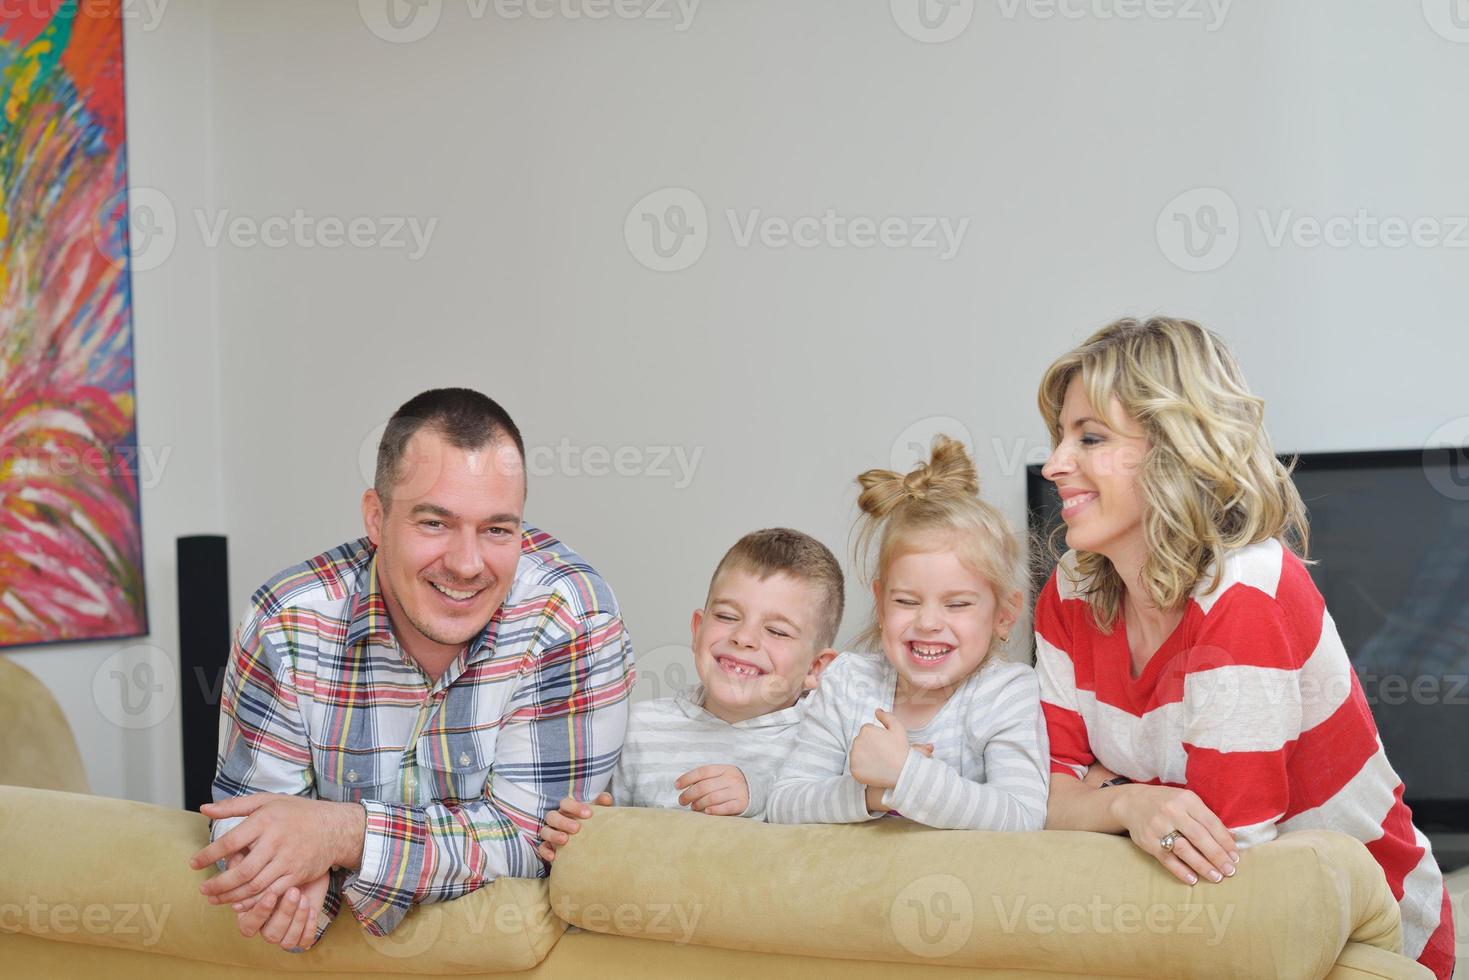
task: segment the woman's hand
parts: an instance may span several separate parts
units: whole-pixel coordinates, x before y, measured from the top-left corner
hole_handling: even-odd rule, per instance
[[[1174,787],[1129,784],[1098,791],[1114,795],[1111,801],[1112,813],[1126,829],[1136,846],[1157,859],[1180,880],[1192,886],[1201,876],[1215,882],[1234,874],[1240,856],[1232,834],[1193,791]],[[1161,840],[1175,830],[1179,833],[1171,852],[1162,847]]]

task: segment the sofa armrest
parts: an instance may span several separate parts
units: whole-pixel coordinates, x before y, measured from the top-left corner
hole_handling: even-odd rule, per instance
[[[0,655],[0,785],[17,785],[81,793],[89,792],[86,772],[70,725],[51,691],[32,673],[7,657]]]
[[[138,950],[209,962],[293,972],[432,974],[479,974],[530,969],[542,960],[566,928],[549,910],[546,880],[501,879],[459,900],[417,907],[391,935],[380,939],[365,934],[345,906],[315,948],[295,955],[238,933],[232,908],[210,905],[197,889],[215,870],[192,871],[187,860],[208,843],[208,821],[200,814],[123,800],[0,785],[0,931],[25,933],[52,940]]]
[[[743,950],[884,961],[1146,977],[1325,976],[1349,941],[1388,950],[1407,976],[1418,975],[1415,963],[1402,956],[1398,909],[1379,868],[1359,841],[1330,832],[1294,832],[1245,853],[1236,876],[1219,884],[1183,885],[1123,837],[1075,832],[997,833],[929,830],[895,818],[854,826],[780,826],[681,811],[599,807],[557,857],[551,877],[551,903],[561,917],[590,931]]]

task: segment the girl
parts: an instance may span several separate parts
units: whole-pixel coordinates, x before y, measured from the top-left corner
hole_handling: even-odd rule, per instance
[[[1043,472],[1060,490],[1068,551],[1037,600],[1037,659],[1052,756],[1048,828],[1128,834],[1137,846],[1187,883],[1235,875],[1242,850],[1293,829],[1331,829],[1366,842],[1400,902],[1405,952],[1444,978],[1453,970],[1453,932],[1447,894],[1426,838],[1413,826],[1400,781],[1383,752],[1369,707],[1319,592],[1291,545],[1307,546],[1306,514],[1288,471],[1277,461],[1263,426],[1263,403],[1249,393],[1235,361],[1217,337],[1192,322],[1161,317],[1113,322],[1053,364],[1042,381],[1038,400],[1055,448]]]
[[[907,474],[872,469],[858,477],[863,524],[858,551],[865,558],[875,537],[879,543],[872,585],[876,615],[859,642],[882,652],[841,654],[827,669],[769,798],[766,819],[771,822],[855,822],[876,819],[891,811],[934,828],[1038,831],[1044,824],[1047,790],[1047,743],[1033,668],[998,657],[1024,605],[1025,568],[1021,544],[998,511],[978,498],[979,484],[973,463],[961,443],[940,435],[934,440],[930,461]]]

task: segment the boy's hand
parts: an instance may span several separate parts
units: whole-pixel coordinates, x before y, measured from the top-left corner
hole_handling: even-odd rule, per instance
[[[570,797],[562,798],[558,809],[547,813],[541,835],[543,841],[536,849],[536,853],[549,863],[554,861],[557,849],[565,845],[580,828],[579,820],[589,819],[592,815],[591,807],[587,804]],[[593,805],[606,806],[614,805],[611,793],[603,792],[594,799]]]
[[[854,779],[870,787],[892,788],[896,786],[903,765],[910,749],[906,728],[894,715],[880,708],[874,713],[879,724],[867,724],[862,727],[852,744],[849,755],[849,766]]]
[[[695,768],[680,776],[675,783],[675,787],[683,790],[678,799],[680,805],[690,806],[692,810],[709,814],[737,816],[749,807],[749,787],[742,770],[733,765],[708,765]]]

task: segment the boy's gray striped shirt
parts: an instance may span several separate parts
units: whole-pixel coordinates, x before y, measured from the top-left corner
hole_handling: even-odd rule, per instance
[[[883,805],[916,822],[943,829],[1038,830],[1044,827],[1049,780],[1049,749],[1036,674],[1031,666],[992,659],[968,677],[924,728],[908,732],[911,744],[933,743],[932,759],[910,749],[896,786],[884,793]],[[875,709],[891,711],[898,673],[881,653],[842,653],[825,671],[796,738],[796,746],[777,777],[765,814],[770,823],[838,823],[866,821],[884,815],[867,811],[864,786],[851,776],[848,761],[850,746],[864,724],[876,724]]]
[[[790,707],[736,723],[724,722],[703,707],[705,692],[700,684],[670,697],[641,702],[632,707],[620,759],[613,774],[612,791],[615,805],[683,809],[677,799],[682,791],[674,785],[679,776],[699,766],[725,764],[741,768],[749,788],[749,805],[741,816],[762,818],[772,780],[792,748],[811,696],[805,695]]]

